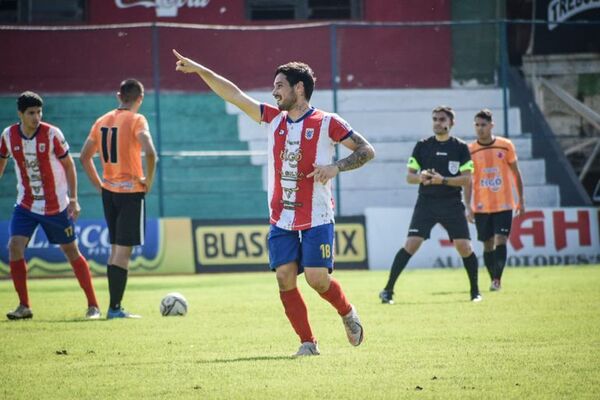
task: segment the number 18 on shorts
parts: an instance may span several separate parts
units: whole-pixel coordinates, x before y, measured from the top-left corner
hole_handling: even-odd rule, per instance
[[[298,262],[299,273],[303,272],[304,267],[323,267],[333,270],[334,248],[334,224],[330,223],[300,231],[290,231],[271,225],[268,238],[269,248],[270,268],[274,270],[279,266],[295,261]]]

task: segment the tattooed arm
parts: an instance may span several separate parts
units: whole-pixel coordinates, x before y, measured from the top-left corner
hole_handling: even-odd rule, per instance
[[[341,142],[344,146],[353,151],[348,157],[338,160],[333,164],[324,166],[314,165],[315,170],[306,176],[309,177],[313,177],[316,181],[324,184],[330,179],[336,176],[339,172],[352,170],[360,167],[370,160],[373,159],[375,155],[375,151],[371,144],[363,137],[358,132],[354,131],[351,136]]]
[[[375,150],[369,142],[357,132],[353,132],[351,136],[341,142],[344,146],[353,151],[348,157],[336,161],[335,164],[338,168],[340,172],[355,169],[360,167],[370,160],[374,158],[375,154]]]

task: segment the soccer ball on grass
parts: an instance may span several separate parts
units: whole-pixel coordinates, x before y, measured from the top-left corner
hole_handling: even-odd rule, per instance
[[[167,294],[161,301],[160,304],[160,313],[164,316],[184,316],[187,312],[188,306],[188,302],[182,294],[175,292]]]

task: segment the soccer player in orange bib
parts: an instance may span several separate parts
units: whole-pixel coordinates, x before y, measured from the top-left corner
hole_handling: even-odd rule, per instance
[[[477,139],[468,145],[475,168],[472,183],[465,188],[464,194],[467,211],[467,218],[471,223],[475,222],[478,234],[478,240],[482,241],[484,246],[484,261],[490,276],[491,282],[490,291],[496,291],[501,289],[501,280],[507,257],[507,251],[506,244],[511,230],[513,210],[516,210],[516,215],[521,215],[525,211],[522,179],[517,162],[517,157],[513,143],[508,139],[491,134],[494,125],[491,110],[483,109],[474,116],[474,123]],[[516,185],[518,200],[516,204],[513,193],[513,185]]]
[[[131,314],[124,310],[121,305],[127,282],[129,260],[134,246],[143,245],[145,233],[145,196],[151,189],[155,173],[157,157],[146,118],[138,112],[144,97],[144,86],[136,79],[127,79],[121,83],[118,99],[120,103],[118,108],[107,113],[98,119],[93,126],[81,152],[80,160],[94,187],[101,193],[111,246],[111,252],[107,266],[107,274],[110,298],[107,319],[120,318],[139,318],[139,315]],[[103,171],[103,180],[100,179],[92,159],[93,155],[99,152]],[[145,152],[146,168],[145,174],[142,164],[142,152]]]

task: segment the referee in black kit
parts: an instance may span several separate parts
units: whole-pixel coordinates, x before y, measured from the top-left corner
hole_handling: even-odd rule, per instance
[[[471,301],[478,302],[482,300],[478,287],[478,262],[471,246],[470,238],[464,207],[461,198],[462,187],[469,183],[474,167],[467,144],[461,140],[450,135],[450,130],[454,124],[455,112],[448,106],[439,106],[432,110],[432,118],[434,135],[417,143],[408,162],[407,182],[411,184],[419,184],[418,198],[414,210],[405,245],[396,255],[392,265],[388,281],[383,291],[379,295],[382,303],[393,304],[393,289],[397,279],[411,257],[419,248],[424,240],[429,238],[431,230],[436,223],[440,223],[448,233],[462,259],[469,278]]]

